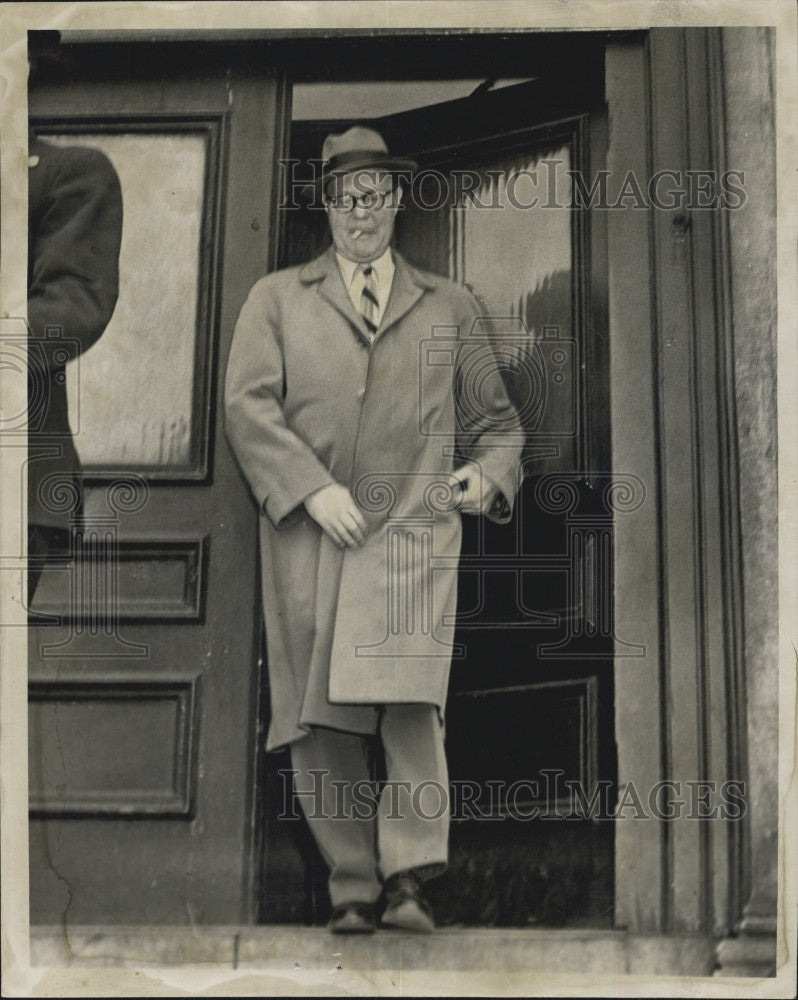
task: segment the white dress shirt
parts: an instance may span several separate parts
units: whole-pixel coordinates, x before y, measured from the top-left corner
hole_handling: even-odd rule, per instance
[[[388,248],[381,257],[373,261],[369,262],[374,271],[378,292],[377,327],[381,323],[387,304],[391,289],[395,268],[390,248]],[[344,283],[356,312],[360,315],[361,298],[365,279],[361,270],[357,270],[360,265],[342,256],[336,251],[336,256],[342,275]]]

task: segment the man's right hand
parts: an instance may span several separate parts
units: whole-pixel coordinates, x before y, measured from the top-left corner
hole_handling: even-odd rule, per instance
[[[310,515],[339,547],[358,547],[365,542],[367,531],[366,523],[350,492],[342,485],[333,483],[316,491],[304,500],[305,508]]]

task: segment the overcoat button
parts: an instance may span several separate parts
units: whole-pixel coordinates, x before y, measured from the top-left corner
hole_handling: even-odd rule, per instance
[[[357,396],[359,400],[363,400],[365,396],[365,392],[366,392],[365,388],[360,388],[358,391]]]

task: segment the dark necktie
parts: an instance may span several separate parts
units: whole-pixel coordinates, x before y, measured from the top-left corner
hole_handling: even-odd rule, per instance
[[[374,268],[370,265],[360,265],[360,269],[364,279],[364,283],[360,299],[360,311],[369,333],[373,335],[377,331],[379,309],[378,288]]]

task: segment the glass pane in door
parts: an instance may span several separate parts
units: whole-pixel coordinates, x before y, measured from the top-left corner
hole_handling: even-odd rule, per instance
[[[573,263],[570,185],[571,146],[563,145],[543,156],[535,152],[516,153],[465,168],[471,179],[461,184],[462,191],[450,209],[449,275],[469,287],[481,303],[485,315],[492,317],[500,337],[500,354],[508,387],[525,425],[528,457],[532,460],[534,473],[574,468],[578,396],[578,361],[573,318]]]
[[[197,421],[195,411],[195,390],[198,322],[201,301],[202,245],[207,149],[207,136],[201,132],[138,131],[129,133],[76,133],[41,136],[48,142],[65,146],[82,145],[102,150],[114,165],[122,188],[124,210],[118,302],[110,323],[96,344],[66,369],[71,429],[84,471],[115,468],[180,472],[195,465]]]

